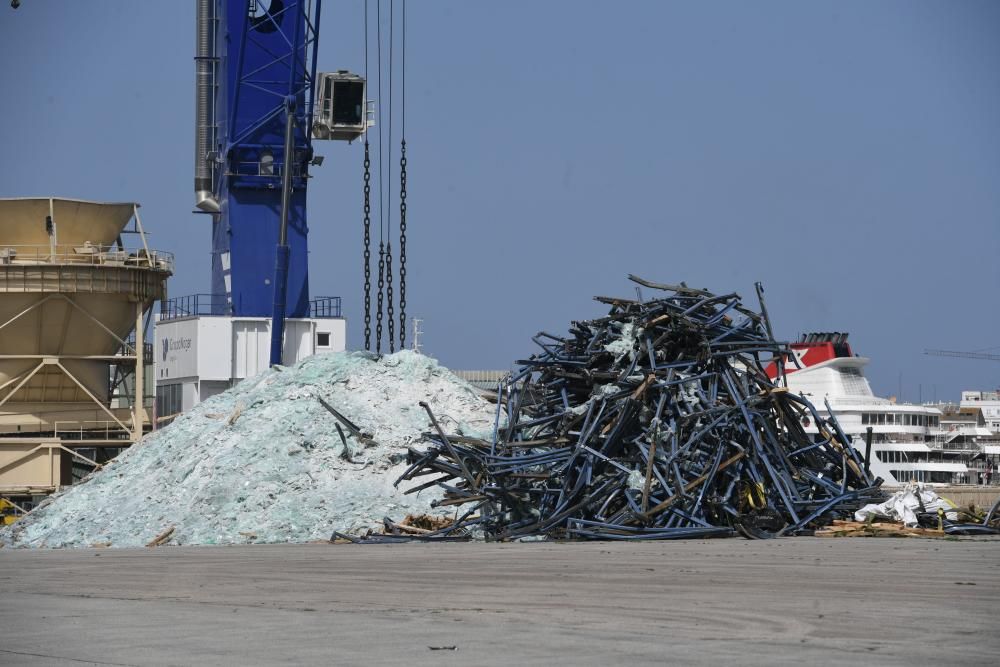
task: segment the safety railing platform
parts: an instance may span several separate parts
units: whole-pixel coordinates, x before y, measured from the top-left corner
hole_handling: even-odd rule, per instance
[[[213,294],[204,293],[181,296],[168,299],[161,304],[160,322],[190,317],[209,316],[221,316],[228,317],[233,316],[232,306],[225,294]],[[332,319],[342,317],[342,298],[338,296],[319,296],[309,301],[309,318],[318,319]]]
[[[145,268],[173,272],[174,266],[174,255],[169,252],[140,248],[128,248],[115,245],[100,245],[87,242],[81,245],[0,245],[0,266],[47,265],[84,265]]]

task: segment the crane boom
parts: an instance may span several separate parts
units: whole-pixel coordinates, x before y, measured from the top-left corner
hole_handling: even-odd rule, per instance
[[[995,354],[971,352],[957,351],[934,349],[925,349],[924,354],[931,356],[952,357],[996,361],[1000,361],[1000,354]]]

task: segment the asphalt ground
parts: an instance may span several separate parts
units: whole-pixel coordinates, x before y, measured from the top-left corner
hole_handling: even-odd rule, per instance
[[[593,543],[312,545],[76,550],[0,550],[0,665],[495,665],[734,664],[927,665],[1000,664],[1000,541],[896,538],[789,538],[762,542],[732,539],[651,543]]]

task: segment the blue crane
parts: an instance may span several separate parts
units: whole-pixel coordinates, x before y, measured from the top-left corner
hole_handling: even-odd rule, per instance
[[[316,75],[321,0],[197,0],[195,207],[212,216],[212,294],[225,296],[212,302],[212,315],[272,317],[270,364],[280,364],[284,319],[309,317],[307,190],[309,168],[322,162],[313,154],[312,137],[351,140],[361,135],[368,126],[364,79],[344,72]]]

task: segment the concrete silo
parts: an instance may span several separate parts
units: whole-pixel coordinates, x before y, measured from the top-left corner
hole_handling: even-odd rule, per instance
[[[150,250],[135,203],[102,203],[54,198],[0,199],[0,496],[20,498],[49,493],[70,482],[72,461],[95,462],[83,452],[113,451],[138,441],[148,420],[143,401],[145,345],[143,320],[155,301],[166,298],[166,283],[174,265],[171,254]],[[115,387],[130,386],[132,395],[125,400],[113,396]],[[121,380],[125,375],[131,380],[123,386]]]

